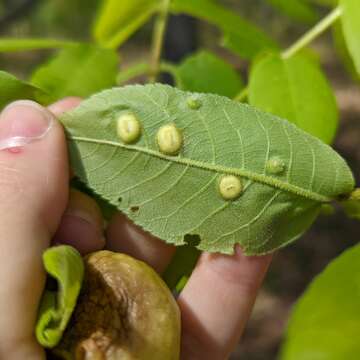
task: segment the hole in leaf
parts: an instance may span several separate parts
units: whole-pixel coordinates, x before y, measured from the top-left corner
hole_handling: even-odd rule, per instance
[[[121,198],[123,197],[119,197],[118,199],[118,203],[121,203],[123,199]]]
[[[139,211],[139,206],[131,206],[130,209],[131,212],[135,213]]]
[[[187,245],[194,246],[194,247],[198,245],[199,244],[201,239],[199,235],[197,234],[186,234],[184,237],[184,241],[185,241]]]

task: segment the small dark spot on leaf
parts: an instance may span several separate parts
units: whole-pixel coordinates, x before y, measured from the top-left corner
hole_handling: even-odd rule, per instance
[[[134,213],[139,211],[139,206],[131,206],[130,209],[130,211]]]
[[[121,203],[123,199],[121,198],[123,197],[119,197],[118,199],[118,203]]]
[[[199,235],[197,234],[187,234],[184,236],[184,240],[188,245],[193,246],[197,246],[200,242],[201,239]]]

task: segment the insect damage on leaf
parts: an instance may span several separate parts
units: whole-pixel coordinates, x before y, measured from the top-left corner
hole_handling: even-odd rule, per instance
[[[283,172],[285,169],[285,164],[283,160],[277,157],[272,157],[274,158],[269,159],[266,164],[266,171],[271,174],[275,174],[274,175],[283,173]]]
[[[172,155],[176,155],[180,151],[183,141],[183,137],[181,131],[173,124],[169,124],[161,127],[158,132],[156,137],[158,146],[160,151],[164,154]]]
[[[136,142],[139,138],[141,134],[141,125],[135,114],[131,113],[126,113],[121,115],[120,115],[117,121],[117,133],[120,139],[125,143],[132,143]]]
[[[187,104],[190,109],[196,110],[200,108],[202,104],[200,100],[196,97],[192,96],[187,99]]]
[[[226,200],[233,200],[237,198],[242,193],[243,189],[243,187],[240,178],[233,175],[225,175],[220,179],[219,184],[219,191],[222,197]]]
[[[175,245],[182,245],[189,236],[196,236],[199,240],[197,247],[201,250],[213,252],[233,253],[234,244],[239,243],[245,254],[263,254],[290,243],[301,235],[317,217],[322,205],[352,191],[354,186],[353,176],[345,161],[327,145],[288,122],[275,116],[217,95],[184,92],[166,85],[154,84],[145,86],[135,85],[104,91],[83,102],[79,107],[61,117],[67,132],[72,166],[77,176],[98,194],[122,211],[137,224],[155,236]],[[135,144],[124,143],[113,130],[120,115],[126,112],[135,114],[141,121],[141,136]],[[225,201],[220,190],[220,179],[238,179],[241,183],[231,187],[223,193],[229,198],[228,192],[236,190],[230,201]],[[196,98],[203,104],[195,111],[187,105],[188,98]]]

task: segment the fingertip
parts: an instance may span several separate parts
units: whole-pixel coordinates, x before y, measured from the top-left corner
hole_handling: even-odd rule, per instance
[[[221,278],[225,281],[230,282],[239,282],[239,278],[243,282],[250,278],[250,283],[253,284],[253,273],[264,273],[271,261],[273,254],[269,254],[258,256],[249,256],[245,255],[239,244],[234,247],[234,254],[230,255],[214,253],[203,253],[199,260],[198,266],[204,266]]]

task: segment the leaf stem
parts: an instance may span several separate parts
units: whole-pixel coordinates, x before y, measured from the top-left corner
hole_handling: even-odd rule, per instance
[[[138,63],[128,68],[121,71],[120,72],[117,76],[117,84],[120,85],[136,77],[144,75],[149,73],[149,71],[150,67],[148,63]]]
[[[315,39],[329,28],[342,14],[342,9],[339,5],[313,27],[302,36],[293,44],[281,53],[281,57],[284,59],[289,59],[302,49],[311,43]],[[242,90],[235,96],[234,100],[241,101],[246,100],[249,91],[248,86]]]
[[[234,100],[241,102],[247,98],[249,90],[248,86],[244,88],[235,96]]]
[[[342,14],[342,7],[338,6],[306,33],[292,45],[288,48],[282,52],[282,58],[287,59],[291,57],[297,53],[297,52],[305,47],[309,44],[316,38],[329,28]]]
[[[168,16],[170,1],[172,0],[163,0],[163,2],[158,15],[155,23],[153,32],[152,49],[152,53],[150,67],[149,78],[150,82],[155,82],[160,71],[160,62],[163,45],[166,28]]]

